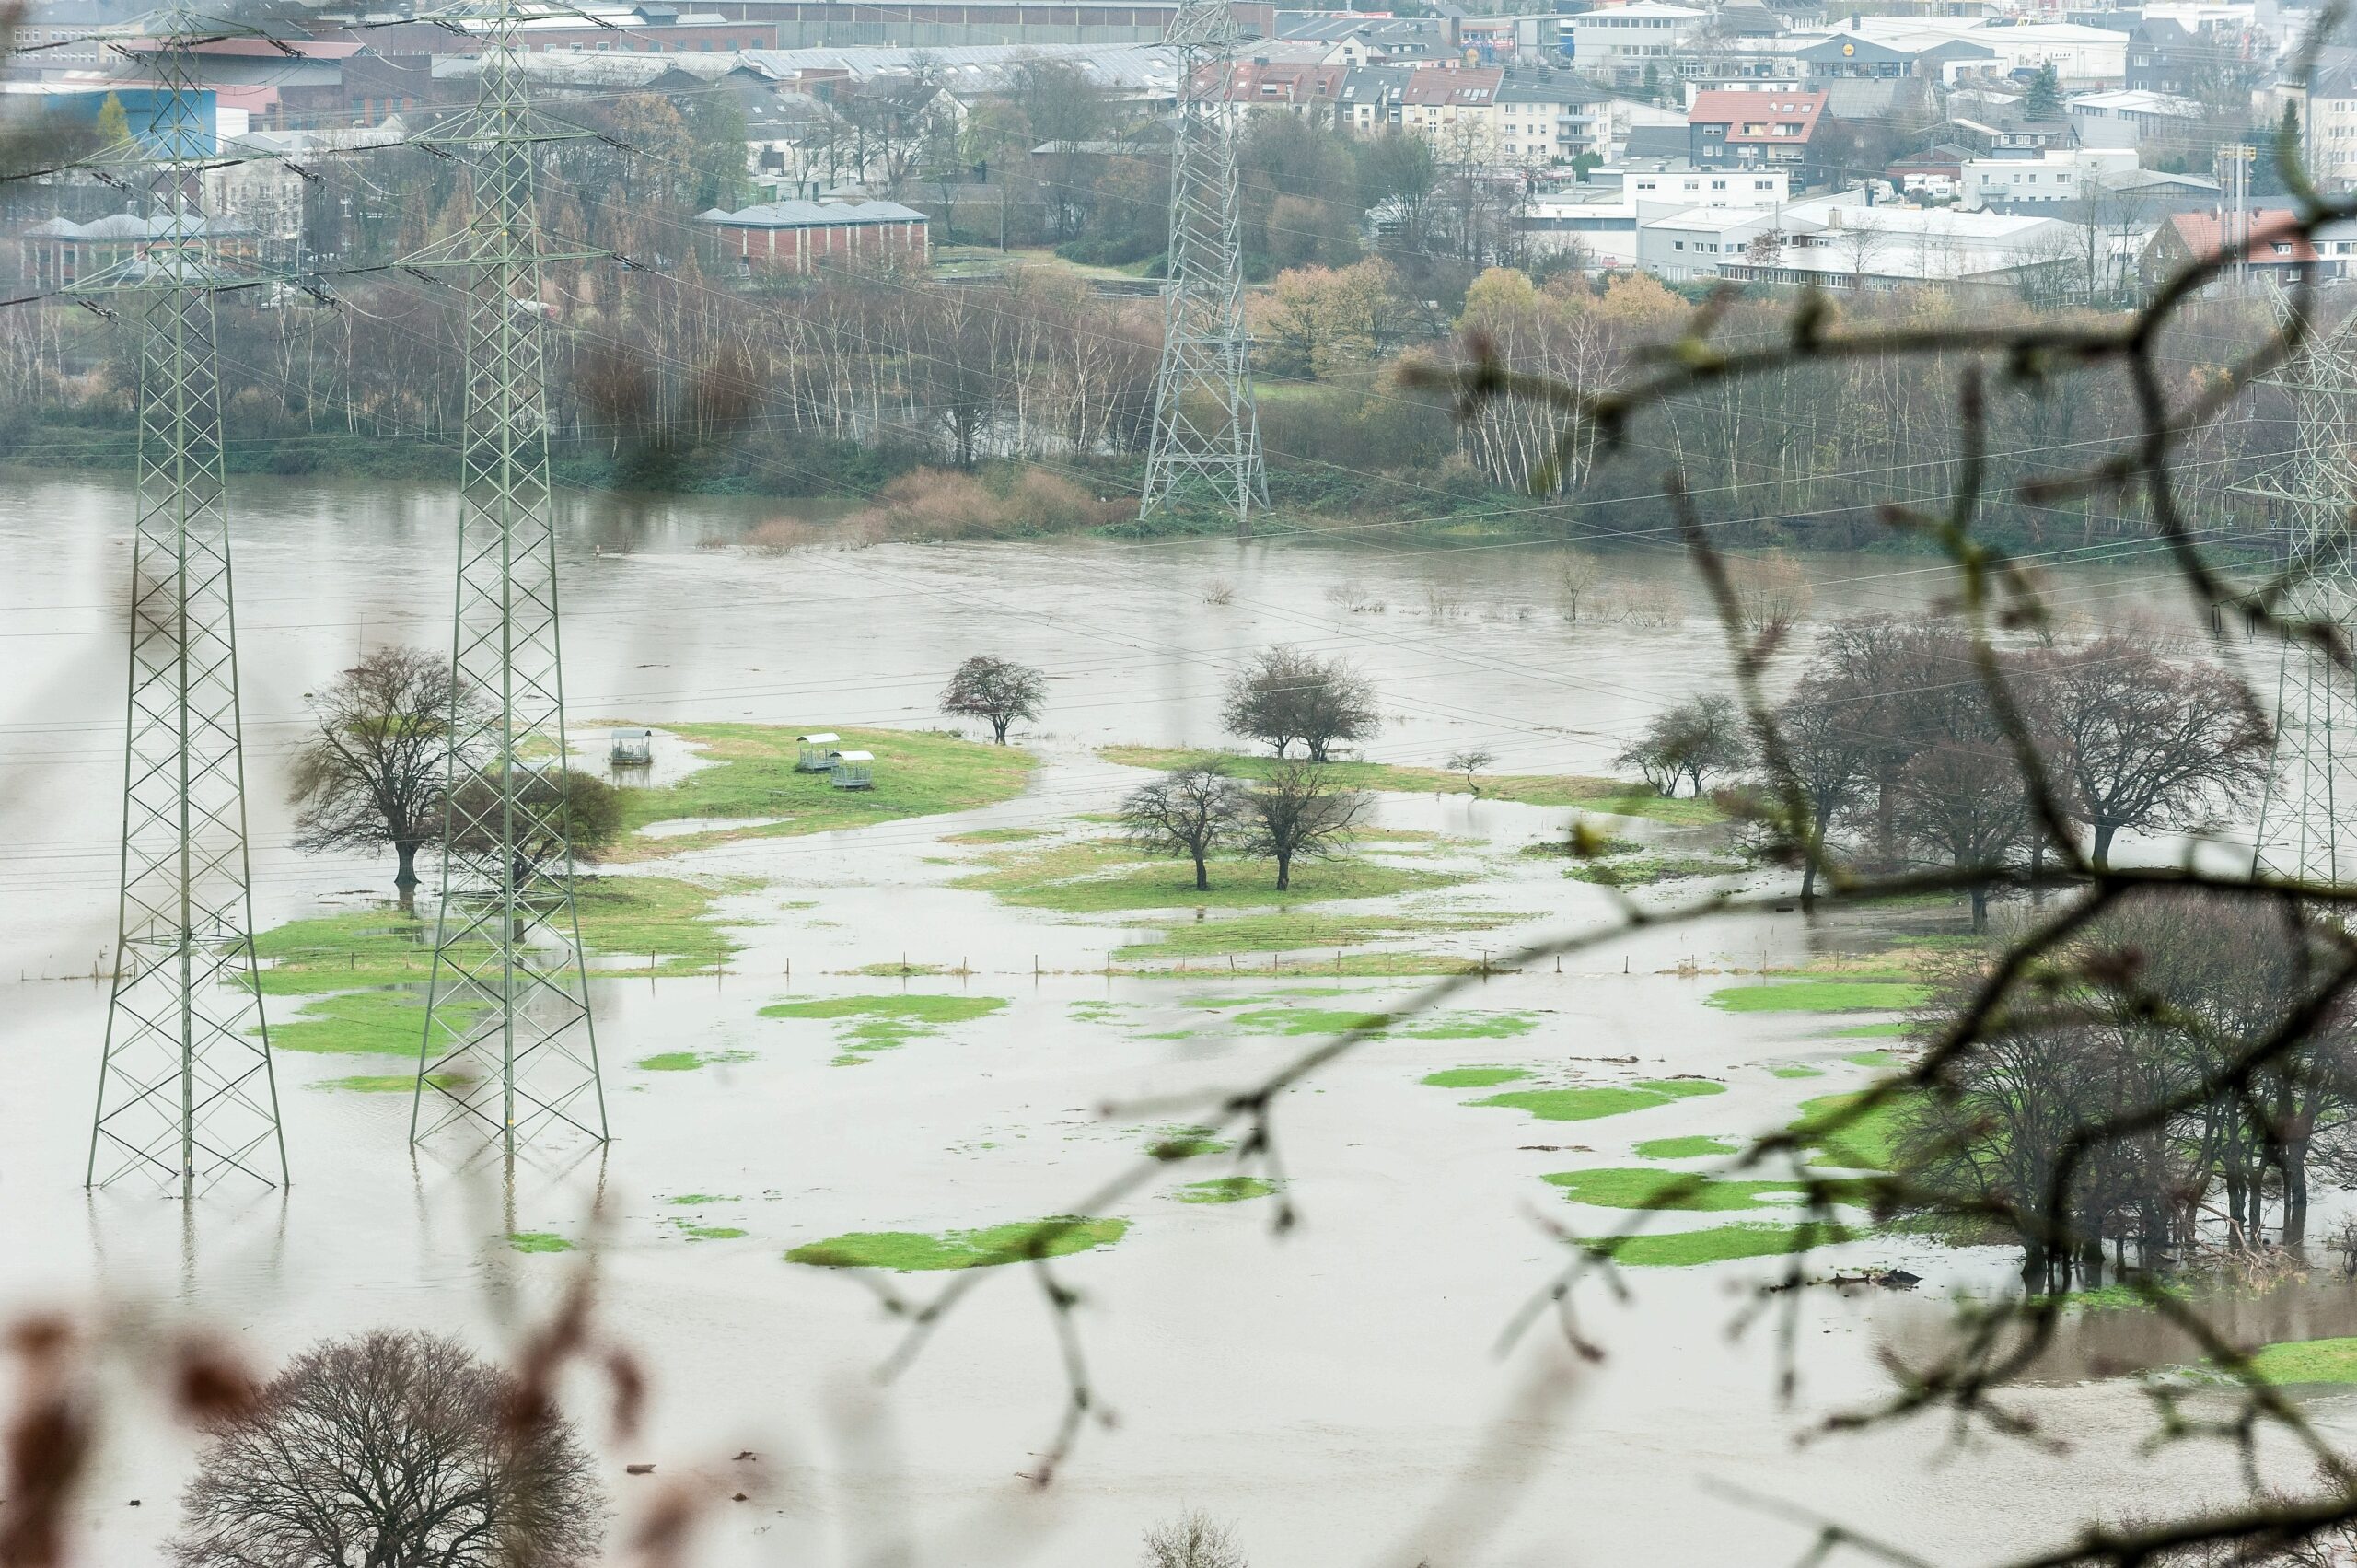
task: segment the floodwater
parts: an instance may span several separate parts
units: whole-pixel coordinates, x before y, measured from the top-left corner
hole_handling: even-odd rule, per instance
[[[1785,916],[1715,920],[1615,937],[1552,970],[1488,978],[1454,1005],[1539,1012],[1543,1027],[1516,1040],[1383,1040],[1328,1066],[1281,1100],[1277,1126],[1299,1227],[1272,1236],[1269,1201],[1197,1206],[1165,1195],[1191,1166],[1112,1205],[1132,1226],[1119,1246],[1063,1261],[1097,1411],[1051,1488],[1026,1481],[1056,1432],[1065,1376],[1052,1325],[1028,1274],[904,1276],[911,1295],[979,1284],[901,1365],[906,1329],[853,1278],[782,1261],[786,1248],[852,1230],[964,1228],[1066,1212],[1135,1157],[1149,1125],[1272,1067],[1307,1041],[1210,1031],[1187,997],[1317,983],[1310,974],[1154,981],[1097,974],[1124,929],[1009,907],[947,884],[976,863],[945,835],[1105,810],[1141,776],[1094,756],[1106,742],[1215,743],[1220,684],[1243,654],[1280,639],[1352,656],[1378,684],[1388,719],[1371,758],[1424,764],[1479,747],[1501,772],[1599,772],[1650,712],[1724,676],[1714,625],[1566,624],[1555,614],[1550,547],[1088,541],[757,554],[734,547],[771,504],[581,500],[564,517],[566,679],[577,718],[926,726],[946,671],[976,651],[1023,658],[1051,678],[1031,790],[987,811],[702,850],[662,864],[761,879],[725,907],[749,923],[726,976],[595,982],[614,1141],[605,1154],[535,1154],[506,1174],[461,1149],[410,1150],[406,1098],[319,1090],[354,1063],[285,1054],[278,1065],[294,1185],[285,1193],[179,1202],[79,1185],[105,994],[87,976],[111,943],[127,497],[109,484],[46,481],[0,495],[0,987],[8,1067],[0,1131],[0,1305],[154,1308],[218,1326],[269,1360],[322,1335],[388,1324],[445,1328],[499,1349],[590,1254],[518,1256],[504,1234],[546,1230],[596,1244],[605,1325],[651,1369],[649,1423],[615,1441],[594,1383],[571,1389],[626,1513],[676,1482],[707,1502],[698,1563],[1122,1563],[1145,1527],[1195,1505],[1232,1522],[1257,1567],[1790,1562],[1829,1517],[1942,1562],[1980,1563],[2058,1539],[2078,1524],[2232,1495],[2230,1456],[2185,1444],[2148,1456],[2141,1396],[2088,1367],[2166,1358],[2119,1335],[2014,1397],[2068,1452],[1955,1435],[1943,1420],[1801,1444],[1820,1420],[1887,1393],[1881,1353],[1922,1353],[1945,1294],[2003,1282],[2009,1255],[1886,1237],[1833,1250],[1826,1264],[1906,1266],[1923,1290],[1813,1295],[1730,1338],[1761,1264],[1631,1272],[1628,1298],[1578,1297],[1579,1325],[1607,1356],[1576,1358],[1550,1318],[1511,1344],[1500,1337],[1561,1264],[1552,1222],[1610,1225],[1618,1212],[1573,1209],[1537,1177],[1580,1163],[1627,1164],[1632,1141],[1779,1126],[1802,1098],[1865,1083],[1824,1017],[1718,1012],[1704,1000],[1729,977],[1855,936]],[[291,852],[282,772],[308,691],[365,646],[446,638],[454,508],[447,492],[241,482],[234,495],[257,907],[264,925],[381,895],[389,865]],[[1480,898],[1527,916],[1508,928],[1422,943],[1467,949],[1613,921],[1608,896],[1511,850],[1560,830],[1564,813],[1455,796],[1383,796],[1380,826],[1446,833],[1485,867]],[[1590,1123],[1542,1123],[1417,1081],[1459,1063],[1626,1058],[1640,1074],[1709,1074],[1728,1092]],[[972,971],[904,983],[1006,998],[1004,1010],[840,1068],[826,1023],[758,1017],[767,1003],[901,985],[844,972],[900,958]],[[94,1562],[154,1562],[192,1451],[136,1395],[113,1423],[82,1516]],[[1817,614],[1920,609],[1940,586],[1930,562],[1864,555],[1812,561]],[[2157,612],[2158,555],[2052,564],[2057,599],[2091,617]],[[2304,1333],[2357,1330],[2344,1288],[2312,1285],[2296,1314]],[[1618,585],[1687,581],[1666,547],[1609,558]],[[744,1239],[687,1241],[667,1198],[725,1195],[695,1215]],[[678,1049],[746,1053],[697,1072],[645,1073],[630,1063]],[[2357,1438],[2357,1394],[2313,1402],[2328,1432]],[[1352,998],[1383,1006],[1411,986],[1352,981]],[[1803,1374],[1793,1402],[1776,1391],[1782,1349]],[[1819,1078],[1779,1080],[1767,1063],[1818,1065]]]

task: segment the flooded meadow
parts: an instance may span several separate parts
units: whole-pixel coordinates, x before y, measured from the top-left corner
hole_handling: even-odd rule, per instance
[[[439,1327],[496,1352],[594,1261],[602,1323],[648,1368],[647,1423],[615,1439],[589,1377],[570,1388],[624,1520],[674,1486],[698,1501],[695,1563],[1127,1563],[1144,1527],[1196,1506],[1227,1521],[1259,1566],[1788,1562],[1829,1519],[1939,1563],[1984,1563],[2108,1521],[2236,1494],[2234,1456],[2193,1443],[2154,1451],[2137,1374],[2174,1371],[2182,1353],[2142,1308],[2091,1303],[2007,1401],[2065,1447],[1962,1435],[1941,1415],[1846,1435],[1823,1423],[1890,1396],[1889,1361],[1931,1354],[1959,1296],[2010,1287],[2016,1250],[1950,1244],[1846,1209],[1812,1273],[1908,1272],[1919,1284],[1760,1296],[1806,1220],[1773,1169],[1655,1214],[1663,1182],[1873,1083],[1923,991],[1919,965],[1966,929],[1960,904],[1814,917],[1789,904],[1627,928],[1624,900],[1666,909],[1716,886],[1776,891],[1790,874],[1743,865],[1713,812],[1599,783],[1650,714],[1728,679],[1726,643],[1674,547],[1615,551],[1575,621],[1563,614],[1562,546],[1489,538],[1405,551],[1377,539],[1098,540],[767,551],[748,544],[774,503],[572,499],[562,520],[566,695],[580,763],[599,771],[615,725],[654,727],[654,766],[623,775],[626,832],[583,903],[611,1144],[532,1147],[509,1169],[482,1147],[408,1142],[419,929],[389,903],[390,859],[296,852],[285,776],[312,692],[371,647],[447,645],[455,509],[447,491],[240,482],[233,494],[254,897],[292,1185],[178,1198],[81,1185],[114,938],[128,494],[109,483],[41,481],[0,494],[0,634],[11,677],[0,717],[0,970],[10,1069],[0,1117],[0,1304],[202,1320],[273,1362],[322,1336],[391,1324]],[[1375,805],[1348,856],[1304,866],[1283,898],[1251,863],[1215,864],[1209,888],[1122,842],[1112,812],[1157,766],[1222,745],[1221,691],[1243,657],[1275,642],[1349,657],[1376,686],[1385,722],[1358,761]],[[81,1518],[94,1562],[155,1562],[194,1447],[135,1389],[110,1425]],[[2159,556],[2116,545],[2044,562],[2056,606],[2085,624],[2181,622]],[[1946,585],[1928,558],[1872,554],[1808,559],[1803,619],[1923,612]],[[948,672],[978,652],[1039,667],[1048,704],[1005,751],[935,709]],[[2357,1335],[2352,1291],[2324,1265],[2305,1283],[2222,1315],[2250,1343]],[[878,789],[855,804],[782,777],[795,733],[820,728],[875,750]],[[1339,1031],[1372,1032],[1275,1098],[1272,1149],[1252,1149],[1218,1107]],[[1573,1297],[1580,1354],[1548,1294],[1569,1246],[1643,1219],[1618,1273]],[[1051,1279],[1076,1295],[1067,1342],[1031,1268],[999,1261],[1059,1217]],[[2327,1434],[2357,1440],[2357,1391],[2302,1392]],[[1076,1378],[1088,1398],[1076,1442],[1040,1487]],[[1510,962],[1522,945],[1582,930],[1597,937],[1556,961]],[[1561,853],[1582,814],[1606,834],[1601,860]],[[936,1322],[909,1318],[950,1282],[969,1289]],[[1872,1151],[1832,1149],[1828,1168],[1867,1168]],[[1469,782],[1447,759],[1490,753]]]

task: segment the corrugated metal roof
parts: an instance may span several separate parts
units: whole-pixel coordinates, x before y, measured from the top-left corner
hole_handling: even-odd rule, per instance
[[[923,214],[900,203],[878,200],[861,202],[812,201],[795,199],[759,204],[731,212],[714,208],[699,215],[697,221],[722,226],[769,228],[833,227],[926,220]]]

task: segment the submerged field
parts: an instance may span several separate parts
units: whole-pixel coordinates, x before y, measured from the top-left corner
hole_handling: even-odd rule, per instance
[[[54,845],[0,885],[11,991],[11,1093],[0,1097],[0,1240],[17,1307],[131,1307],[122,1323],[201,1321],[267,1365],[328,1335],[424,1325],[506,1354],[593,1271],[598,1354],[622,1350],[646,1378],[641,1423],[618,1435],[598,1362],[563,1387],[616,1504],[616,1551],[658,1498],[693,1498],[699,1568],[899,1560],[1096,1568],[1136,1560],[1143,1529],[1198,1504],[1233,1521],[1253,1563],[1612,1562],[1701,1567],[1805,1557],[1816,1517],[1840,1518],[1932,1562],[2001,1558],[2115,1518],[2235,1485],[2183,1444],[2149,1456],[2135,1389],[2084,1375],[2019,1393],[2068,1457],[2003,1444],[1954,1466],[1943,1430],[1824,1434],[1826,1418],[1877,1400],[1951,1295],[2008,1288],[2018,1258],[1799,1205],[1793,1167],[1729,1168],[1750,1136],[1796,1126],[1812,1179],[1852,1183],[1895,1157],[1887,1118],[1834,1131],[1828,1119],[1910,1055],[1925,975],[1904,945],[1962,931],[1957,906],[1838,923],[1782,911],[1615,930],[1621,898],[1669,909],[1741,861],[1710,808],[1612,779],[1609,759],[1653,711],[1724,679],[1725,642],[1696,611],[1645,626],[1564,620],[1534,552],[1313,551],[1222,540],[757,554],[728,550],[765,512],[563,501],[567,679],[576,710],[656,724],[668,749],[625,793],[625,842],[586,884],[580,911],[611,1144],[601,1149],[408,1141],[432,929],[391,909],[389,862],[294,853],[282,761],[321,681],[383,643],[445,647],[456,515],[448,495],[282,490],[238,498],[259,949],[293,1185],[175,1202],[81,1183],[105,991],[86,977],[112,939],[117,747],[89,718],[118,712],[119,494],[50,485],[0,500],[17,655],[22,802]],[[1381,691],[1385,725],[1347,776],[1376,795],[1369,833],[1280,899],[1266,864],[1224,858],[1201,896],[1187,867],[1115,843],[1120,797],[1173,759],[1222,749],[1221,685],[1242,657],[1283,640],[1360,661]],[[75,1516],[93,1562],[164,1561],[188,1454],[124,1419],[98,1450]],[[1023,658],[1049,672],[1047,709],[999,749],[935,712],[947,672],[977,652]],[[2357,1327],[2322,1308],[2257,1331],[2286,1388],[2329,1400]],[[1919,607],[1905,567],[1869,556],[1821,567],[1818,613]],[[795,733],[822,722],[878,758],[877,791],[853,796],[794,771]],[[1895,1266],[1922,1276],[1918,1291],[1750,1295],[1785,1274]],[[1376,576],[1396,612],[1353,619],[1325,597],[1344,575]],[[1088,1397],[1053,1486],[1031,1479],[1060,1439],[1075,1380]],[[1653,589],[1687,583],[1666,552],[1615,566]],[[1606,932],[1561,958],[1506,963],[1525,942]],[[1562,849],[1587,817],[1608,887]],[[1446,759],[1476,747],[1501,753],[1469,783]],[[1260,1127],[1237,1092],[1275,1083]]]

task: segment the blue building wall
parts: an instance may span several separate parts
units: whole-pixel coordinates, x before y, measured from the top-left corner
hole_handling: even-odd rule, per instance
[[[95,128],[108,96],[120,99],[132,135],[149,152],[159,156],[178,150],[182,156],[209,157],[218,151],[216,94],[206,88],[177,96],[160,87],[126,84],[112,87],[45,92],[31,100],[37,113],[64,125]]]

